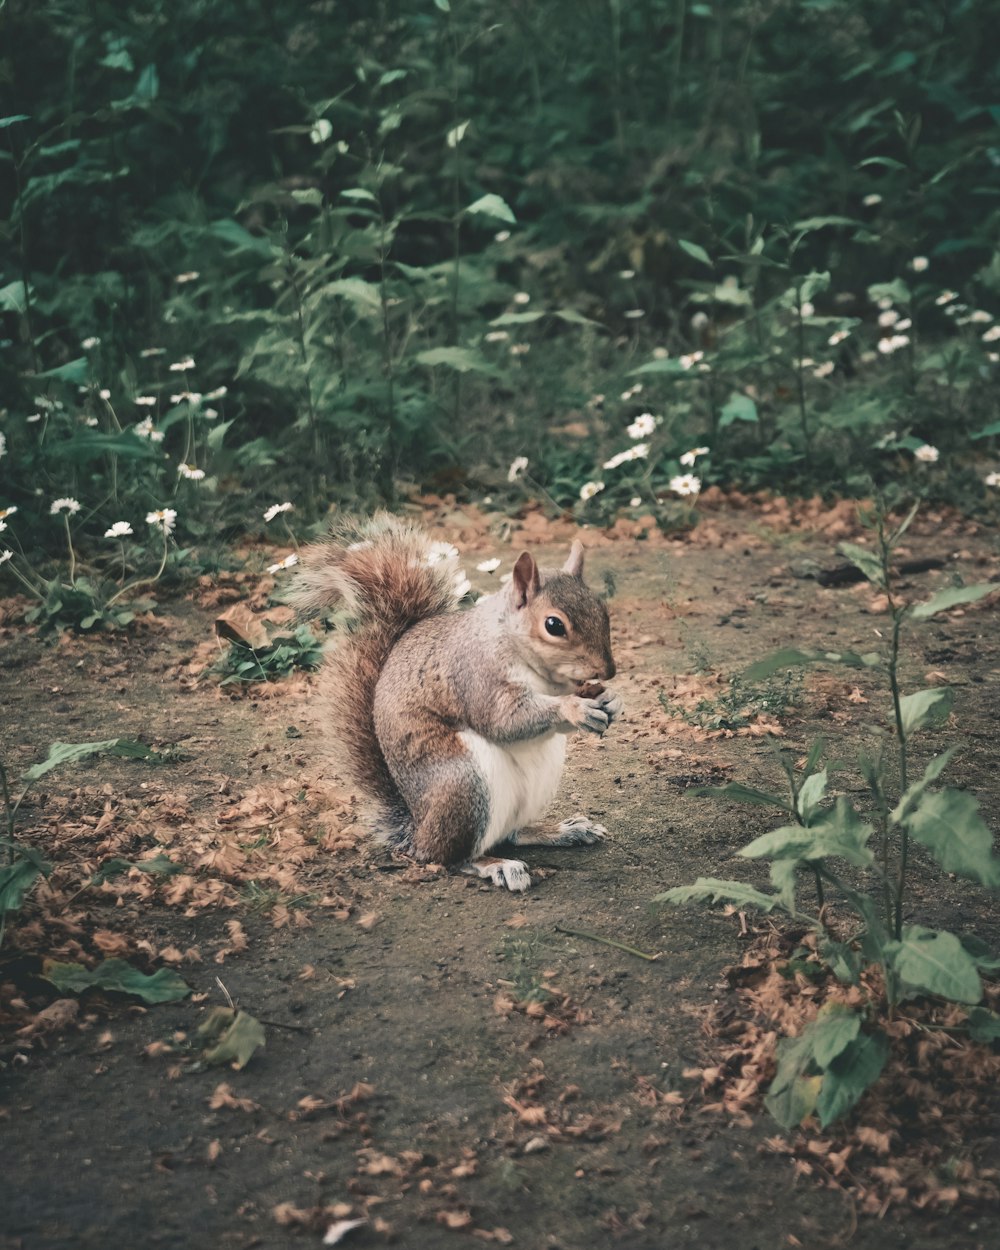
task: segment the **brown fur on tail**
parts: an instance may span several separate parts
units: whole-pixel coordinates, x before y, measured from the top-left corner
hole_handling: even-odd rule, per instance
[[[375,731],[373,713],[375,689],[387,657],[403,634],[420,621],[456,608],[456,563],[447,558],[429,564],[434,545],[419,529],[383,512],[368,520],[347,522],[334,527],[329,538],[304,550],[289,600],[304,612],[324,611],[342,602],[358,622],[351,633],[346,634],[326,664],[323,679],[325,710],[351,730],[344,738],[347,760],[357,783],[378,799],[395,829],[386,832],[402,834],[399,824],[408,824],[409,814],[387,766]]]

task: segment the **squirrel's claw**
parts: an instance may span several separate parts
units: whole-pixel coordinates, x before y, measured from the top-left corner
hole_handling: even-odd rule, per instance
[[[592,700],[606,713],[609,725],[615,721],[622,713],[624,706],[621,696],[615,692],[606,690]]]

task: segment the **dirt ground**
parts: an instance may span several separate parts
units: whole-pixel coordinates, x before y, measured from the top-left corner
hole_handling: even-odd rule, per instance
[[[700,784],[778,782],[774,741],[802,755],[817,732],[848,765],[871,724],[885,723],[886,699],[870,671],[809,670],[748,727],[716,730],[699,700],[715,700],[740,667],[784,645],[871,651],[887,619],[870,587],[823,588],[804,574],[839,562],[835,540],[852,532],[851,512],[711,511],[693,535],[668,540],[637,525],[588,535],[590,583],[613,574],[612,627],[626,716],[601,740],[574,740],[558,810],[591,814],[611,831],[601,847],[524,852],[535,884],[524,896],[400,862],[366,839],[364,801],[338,776],[317,776],[307,676],[235,696],[203,671],[215,653],[212,621],[231,600],[260,594],[258,577],[206,583],[130,635],[43,641],[8,618],[2,627],[3,757],[16,778],[52,743],[131,736],[180,754],[160,765],[102,757],[47,774],[19,813],[19,838],[47,853],[57,868],[8,932],[0,959],[0,1107],[4,1184],[0,1250],[119,1246],[272,1248],[313,1245],[336,1219],[368,1219],[343,1237],[345,1246],[455,1247],[486,1242],[555,1250],[684,1247],[986,1247],[1000,1244],[996,1203],[889,1201],[879,1217],[838,1177],[780,1153],[778,1128],[763,1111],[733,1116],[704,1097],[686,1071],[712,1063],[715,1043],[702,1026],[734,996],[723,969],[736,963],[764,922],[717,909],[658,910],[650,896],[703,875],[763,879],[735,850],[773,823],[768,812],[691,795]],[[992,828],[1000,827],[994,715],[1000,650],[994,599],[913,627],[903,687],[946,679],[958,687],[953,724],[922,741],[920,759],[957,737],[966,742],[952,779],[974,791]],[[46,1033],[31,1023],[56,994],[38,976],[42,956],[88,960],[121,953],[146,969],[175,966],[196,995],[154,1008],[91,993],[65,1027]],[[945,567],[906,578],[902,593],[919,601],[950,582],[1000,578],[997,539],[949,517],[924,516],[907,537],[909,555],[941,557]],[[474,510],[443,506],[425,514],[436,535],[459,544],[468,569],[492,554],[509,564],[524,545],[551,563],[572,530],[530,515],[509,534]],[[1000,947],[1000,908],[972,885],[948,880],[917,856],[911,918],[956,926]],[[265,1024],[266,1043],[241,1072],[200,1064],[189,1044],[206,1012],[230,997]],[[185,869],[167,881],[133,872],[72,897],[109,855],[141,860],[159,848]],[[983,1099],[981,1132],[955,1146],[955,1158],[997,1159],[996,1090]],[[654,961],[564,930],[584,931],[657,956]],[[852,771],[836,784],[864,802]]]

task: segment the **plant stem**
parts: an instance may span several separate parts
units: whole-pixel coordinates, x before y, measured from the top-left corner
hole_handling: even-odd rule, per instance
[[[137,580],[127,586],[123,586],[105,603],[105,608],[109,608],[128,591],[134,591],[137,587],[148,584],[155,584],[161,578],[167,560],[168,550],[168,531],[164,525],[163,530],[163,550],[159,568],[154,576]]]
[[[70,561],[69,578],[71,586],[75,586],[75,580],[76,558],[71,536],[68,511],[64,511],[63,516],[66,533]]]
[[[610,938],[580,930],[563,926],[557,923],[554,928],[557,932],[567,935],[579,937],[618,949],[650,962],[660,959],[660,953],[650,954],[646,953]]]

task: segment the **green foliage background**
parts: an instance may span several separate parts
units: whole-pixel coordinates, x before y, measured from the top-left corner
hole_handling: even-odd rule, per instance
[[[394,3],[9,2],[0,11],[2,242],[4,492],[30,520],[44,518],[53,493],[87,500],[83,526],[178,498],[181,530],[191,539],[245,519],[248,492],[373,501],[394,496],[399,480],[503,490],[512,456],[528,455],[536,481],[565,506],[623,440],[625,425],[647,407],[662,419],[649,456],[589,505],[595,516],[638,494],[654,504],[685,448],[710,440],[705,481],[848,489],[894,474],[923,441],[955,449],[996,422],[994,370],[978,339],[933,300],[946,287],[988,311],[997,302],[1000,93],[993,6],[983,0],[899,5],[888,0],[761,0],[714,4],[669,0],[398,0]],[[872,285],[914,323],[911,345],[874,376],[858,359],[878,342]],[[839,326],[851,334],[820,385],[803,365]],[[157,447],[128,428],[147,415],[165,436]],[[207,484],[177,482],[176,461],[206,468]],[[712,369],[680,370],[678,356],[701,350]],[[224,388],[215,406],[170,397]],[[982,495],[967,464],[950,486]],[[586,439],[551,434],[581,416]],[[913,257],[929,258],[926,277],[913,273]],[[646,390],[617,401],[640,376]]]

